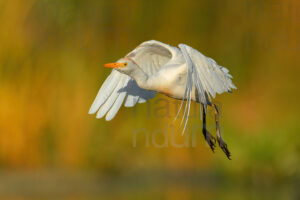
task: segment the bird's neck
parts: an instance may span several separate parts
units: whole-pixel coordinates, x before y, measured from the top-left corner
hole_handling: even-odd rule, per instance
[[[132,72],[128,75],[130,76],[136,81],[139,87],[145,89],[149,89],[149,85],[148,81],[149,77],[146,73],[137,66],[131,71]]]

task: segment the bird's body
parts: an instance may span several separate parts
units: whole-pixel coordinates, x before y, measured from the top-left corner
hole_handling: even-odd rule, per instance
[[[97,118],[102,118],[106,113],[106,120],[111,120],[115,115],[123,103],[127,107],[131,107],[138,103],[142,103],[149,99],[154,97],[156,92],[161,93],[176,99],[187,100],[185,107],[184,116],[186,119],[184,130],[187,123],[191,101],[200,102],[203,106],[203,111],[206,115],[206,109],[207,105],[211,105],[211,97],[215,97],[216,93],[230,92],[232,88],[236,88],[231,80],[232,76],[229,74],[227,69],[218,65],[214,60],[205,56],[193,48],[181,43],[178,48],[153,40],[144,42],[124,57],[114,63],[107,64],[104,66],[114,68],[112,72],[101,87],[96,98],[89,111],[90,114],[97,112]],[[205,130],[208,136],[212,136]],[[211,148],[213,149],[212,143]]]
[[[187,71],[187,67],[185,63],[180,63],[182,64],[177,64],[171,65],[166,68],[160,70],[159,72],[149,79],[149,86],[153,86],[153,90],[166,95],[173,98],[178,99],[182,99],[186,100],[186,96],[185,98],[184,95],[186,87]],[[193,101],[197,101],[196,97],[195,86],[193,86],[192,89],[192,93],[191,100]],[[152,90],[152,87],[148,87],[144,88],[143,85],[139,86],[144,89],[151,88]],[[163,80],[165,81],[160,81]]]
[[[175,63],[170,63],[168,64],[150,77],[148,78],[146,82],[138,82],[138,86],[141,88],[148,90],[152,90],[166,95],[177,99],[183,99],[184,97],[185,88],[186,84],[186,78],[187,74],[186,69],[187,68],[185,63],[184,63],[182,59],[181,58],[181,62]],[[197,100],[194,98],[192,98],[192,100]]]

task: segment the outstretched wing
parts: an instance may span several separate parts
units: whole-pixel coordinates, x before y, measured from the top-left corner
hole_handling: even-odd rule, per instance
[[[136,105],[136,103],[141,103],[146,102],[146,100],[154,97],[156,93],[152,91],[142,89],[137,85],[136,81],[131,78],[130,77],[115,70],[112,70],[111,74],[110,74],[101,87],[89,111],[89,114],[93,114],[97,112],[96,118],[101,118],[106,115],[105,120],[109,121],[114,118],[120,108],[125,100],[124,107],[132,107]]]
[[[152,40],[141,43],[136,49],[135,49],[124,57],[128,58],[134,61],[148,76],[152,76],[153,75],[158,71],[177,55],[179,52],[178,48],[169,45],[158,41]]]
[[[195,87],[196,89],[198,101],[204,105],[204,109],[206,109],[206,106],[210,104],[211,101],[210,96],[215,97],[216,93],[220,94],[224,92],[229,92],[233,89],[237,89],[231,80],[232,76],[228,73],[229,71],[227,68],[220,66],[212,59],[205,56],[198,51],[189,46],[184,44],[180,44],[179,47],[184,58],[187,66],[187,76],[186,87],[183,99],[187,99],[185,107],[184,114],[181,123],[182,124],[185,118],[185,122],[182,134],[184,133],[188,120],[190,108],[192,88]],[[183,101],[175,119],[177,118],[184,103]],[[201,111],[201,105],[200,108]]]
[[[210,58],[205,56],[198,51],[187,45],[181,44],[179,46],[181,50],[187,54],[188,59],[190,59],[190,64],[187,66],[192,69],[193,75],[193,82],[196,87],[198,92],[201,99],[201,102],[205,104],[209,104],[210,97],[216,98],[216,93],[220,94],[224,92],[231,92],[232,89],[236,89],[236,87],[231,80],[232,76],[229,74],[229,70],[226,68],[218,65],[214,60]]]
[[[93,114],[97,112],[96,118],[101,118],[105,116],[107,121],[113,119],[125,100],[124,107],[132,107],[136,105],[136,103],[143,103],[155,96],[156,92],[142,89],[137,85],[136,81],[127,75],[121,73],[113,69],[111,73],[101,87],[89,111],[89,114]],[[132,60],[149,76],[154,74],[171,59],[178,50],[176,47],[172,47],[166,44],[157,41],[151,40],[141,44],[136,48],[124,57]]]

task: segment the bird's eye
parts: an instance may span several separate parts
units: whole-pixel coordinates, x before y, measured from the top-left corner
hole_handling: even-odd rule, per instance
[[[127,65],[127,63],[124,63],[125,68]]]

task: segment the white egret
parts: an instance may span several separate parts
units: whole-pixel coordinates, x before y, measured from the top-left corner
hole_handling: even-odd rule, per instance
[[[184,104],[184,113],[183,118],[185,121],[183,133],[186,127],[189,115],[191,101],[201,103],[203,108],[203,127],[202,131],[205,138],[211,149],[214,151],[216,140],[206,129],[206,110],[207,106],[213,106],[215,110],[216,125],[217,127],[216,132],[218,144],[230,160],[230,153],[227,148],[226,144],[223,140],[220,133],[217,106],[211,102],[211,98],[215,98],[216,93],[231,92],[231,89],[237,89],[231,80],[232,76],[228,73],[228,69],[219,65],[212,59],[205,56],[198,51],[187,45],[183,44],[179,44],[179,48],[171,46],[154,40],[144,42],[137,47],[123,58],[114,63],[104,64],[105,67],[114,68],[101,87],[89,111],[89,115],[97,112],[96,118],[101,118],[106,115],[106,121],[113,119],[123,103],[125,107],[132,107],[139,103],[143,103],[155,96],[156,92],[159,92],[173,98],[182,100],[182,103],[175,119],[176,119]]]

